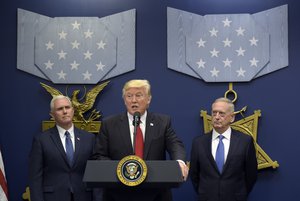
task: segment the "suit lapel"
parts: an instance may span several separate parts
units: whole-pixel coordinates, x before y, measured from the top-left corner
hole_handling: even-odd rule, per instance
[[[77,161],[79,157],[79,153],[81,153],[81,147],[82,149],[81,144],[82,144],[81,141],[83,140],[82,135],[82,134],[79,129],[78,130],[75,126],[74,129],[74,134],[75,150],[73,162],[73,167],[75,166]]]
[[[152,141],[153,138],[155,134],[155,129],[158,125],[158,124],[153,117],[153,115],[149,112],[148,111],[146,122],[146,127],[144,143],[144,159],[147,159],[147,154],[148,156],[149,151]]]
[[[59,135],[58,131],[56,127],[55,127],[50,130],[51,134],[50,136],[53,142],[57,148],[59,152],[63,158],[65,162],[69,165],[67,157],[63,146]]]
[[[213,158],[211,144],[212,146],[212,132],[208,134],[207,134],[205,146],[206,154],[208,159],[214,168],[216,172],[217,170],[218,174],[219,172],[215,159]]]
[[[121,135],[122,143],[123,141],[127,150],[126,151],[126,155],[134,154],[133,153],[133,146],[132,146],[130,130],[129,125],[127,114],[126,112],[125,114],[121,115],[120,119],[120,123],[117,129],[119,129],[118,133]]]
[[[236,134],[233,130],[232,128],[230,143],[230,146],[228,152],[227,158],[223,168],[223,172],[226,171],[227,165],[228,167],[229,161],[230,161],[232,156],[236,151],[235,151],[239,143],[239,136],[237,135]]]

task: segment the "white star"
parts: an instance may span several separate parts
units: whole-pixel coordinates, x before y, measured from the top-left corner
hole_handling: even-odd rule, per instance
[[[213,36],[217,37],[218,29],[217,31],[214,27],[213,29],[209,31],[211,35],[210,34],[211,38]]]
[[[236,30],[235,31],[237,32],[237,36],[241,36],[239,35],[243,36],[244,34],[245,29],[242,29],[242,27],[240,27]]]
[[[202,60],[202,57],[199,61],[198,63],[197,61],[198,67],[198,68],[202,67],[200,68],[205,68],[204,64],[206,63],[206,62]]]
[[[62,50],[60,51],[62,52],[57,53],[59,56],[59,60],[63,59],[67,59],[66,58],[67,53]]]
[[[227,40],[223,40],[224,46],[224,47],[228,47],[226,46],[231,47],[231,43],[232,41],[227,38],[225,39]]]
[[[83,53],[85,55],[85,59],[84,57],[85,61],[87,59],[91,60],[91,55],[92,57],[93,53],[90,53],[89,50],[87,52]]]
[[[79,49],[80,42],[79,44],[77,40],[75,40],[75,41],[71,43],[72,47],[72,49]]]
[[[64,79],[65,81],[66,72],[65,74],[62,70],[58,73],[56,74],[60,77],[57,79]]]
[[[257,64],[259,61],[260,60],[256,60],[254,56],[251,60],[248,61],[252,64],[249,66],[256,66],[257,68]]]
[[[243,47],[240,47],[237,51],[236,49],[237,55],[238,56],[244,56],[244,52],[247,51],[241,48]]]
[[[81,65],[74,60],[73,63],[70,63],[71,67],[71,70],[75,70],[74,69],[78,70],[78,66]]]
[[[84,76],[84,80],[90,80],[90,77],[93,75],[87,71],[86,72],[81,74]]]
[[[255,38],[255,37],[251,37],[253,38],[249,40],[250,42],[250,46],[254,46],[253,45],[257,46],[258,39]]]
[[[89,31],[91,30],[89,28],[85,33],[84,31],[85,38],[92,38],[93,32]]]
[[[67,33],[66,34],[63,30],[62,32],[58,33],[60,41],[62,39],[66,39]]]
[[[107,43],[105,43],[101,40],[98,44],[97,42],[98,48],[96,49],[101,49],[99,48],[104,49],[106,44]]]
[[[227,18],[223,21],[222,22],[224,23],[224,27],[230,27],[230,23],[233,22],[227,19],[229,18]]]
[[[47,63],[44,63],[46,67],[46,69],[52,69],[52,67],[54,64],[55,63],[51,63],[49,59]]]
[[[245,29],[242,29],[240,26],[239,29],[236,30],[237,34],[237,36],[241,35],[244,36],[244,33]]]
[[[102,71],[104,70],[102,69],[106,66],[105,65],[104,66],[100,60],[99,64],[96,64],[97,68],[97,71],[101,70]]]
[[[198,45],[198,47],[205,47],[205,45],[206,41],[202,40],[202,38],[200,38],[200,40],[196,42]]]
[[[218,57],[218,55],[219,51],[218,51],[214,48],[211,52],[210,50],[211,56],[212,57]]]
[[[240,69],[235,71],[239,74],[236,76],[241,77],[239,76],[245,77],[244,73],[247,71],[243,70],[240,66]]]
[[[81,24],[76,21],[73,23],[72,22],[73,30],[75,29],[78,29],[78,31]]]
[[[52,49],[53,50],[54,43],[50,42],[52,41],[47,41],[49,42],[45,44],[46,46],[46,50]]]
[[[229,66],[227,67],[231,67],[231,64],[232,60],[229,60],[227,57],[226,60],[223,61],[224,65],[224,67]]]
[[[214,77],[218,77],[218,73],[221,71],[217,70],[216,70],[215,66],[212,71],[209,72],[211,72],[211,76]]]

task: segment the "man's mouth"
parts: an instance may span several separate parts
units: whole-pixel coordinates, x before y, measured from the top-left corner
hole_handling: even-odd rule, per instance
[[[220,122],[214,122],[215,125],[220,125],[222,123]]]
[[[138,109],[138,106],[136,105],[131,106],[132,109]]]

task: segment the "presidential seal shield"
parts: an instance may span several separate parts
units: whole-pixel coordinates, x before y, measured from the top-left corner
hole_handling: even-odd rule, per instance
[[[118,178],[124,185],[129,186],[136,186],[140,184],[146,179],[147,173],[147,167],[145,162],[139,157],[134,155],[124,157],[122,160],[121,159],[117,166],[117,174]]]

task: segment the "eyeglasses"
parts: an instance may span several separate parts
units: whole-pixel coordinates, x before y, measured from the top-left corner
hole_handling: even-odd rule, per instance
[[[125,94],[125,98],[128,100],[133,100],[134,96],[136,100],[140,100],[144,98],[144,94],[140,93],[134,94],[127,93],[129,94]]]

